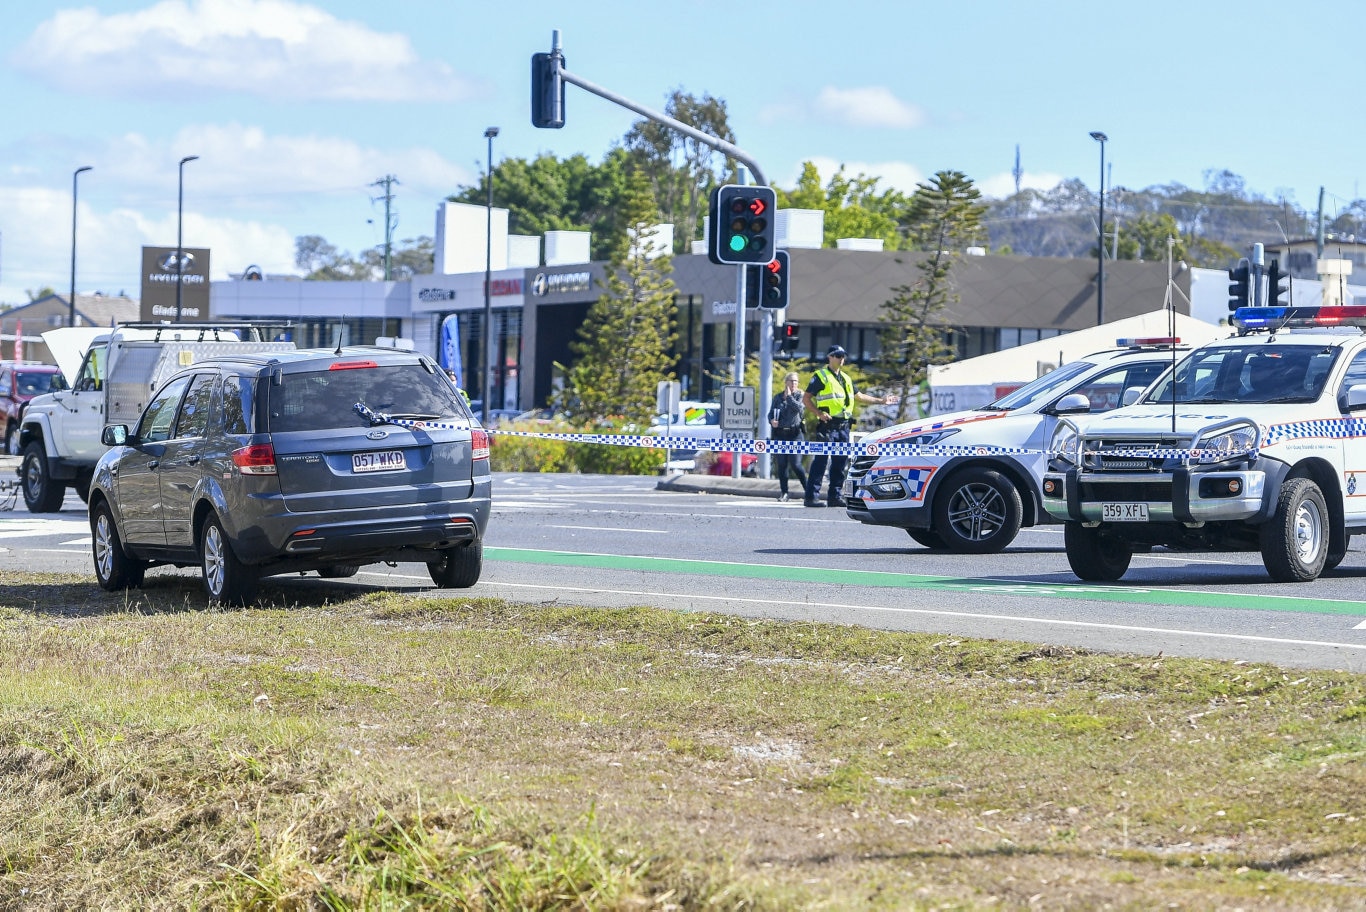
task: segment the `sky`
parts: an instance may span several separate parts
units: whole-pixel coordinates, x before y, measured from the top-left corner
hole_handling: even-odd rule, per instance
[[[498,126],[492,159],[582,155],[599,162],[639,116],[571,85],[563,130],[530,125],[530,56],[548,50],[558,29],[569,72],[656,111],[674,90],[724,99],[737,143],[778,187],[791,188],[808,160],[827,178],[841,165],[904,191],[941,169],[962,170],[990,198],[1011,194],[1017,145],[1025,187],[1046,189],[1069,177],[1099,187],[1101,147],[1088,134],[1103,130],[1109,185],[1136,188],[1175,183],[1202,189],[1208,170],[1231,170],[1255,193],[1315,210],[1322,186],[1330,216],[1359,195],[1366,120],[1358,116],[1350,43],[1366,29],[1366,4],[1152,0],[1133,4],[999,0],[945,2],[633,0],[470,2],[460,0],[0,0],[0,303],[26,303],[29,290],[70,288],[73,172],[79,167],[76,219],[76,290],[138,296],[141,246],[175,246],[179,221],[185,247],[209,247],[215,281],[257,265],[267,273],[294,273],[294,238],[317,234],[351,254],[384,242],[381,178],[394,175],[395,240],[433,234],[436,204],[459,187],[477,183],[488,162],[486,127]],[[183,223],[177,219],[179,160],[195,154],[184,167]]]

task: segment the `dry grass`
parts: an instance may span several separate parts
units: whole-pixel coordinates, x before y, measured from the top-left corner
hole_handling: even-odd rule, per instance
[[[284,602],[235,612],[205,609],[195,579],[153,575],[146,590],[108,596],[82,577],[0,573],[0,909],[222,909],[665,909],[1142,908],[1355,909],[1366,903],[1366,684],[1361,676],[1205,661],[1095,655],[1059,649],[642,609],[603,610],[364,589],[312,579],[270,587]]]

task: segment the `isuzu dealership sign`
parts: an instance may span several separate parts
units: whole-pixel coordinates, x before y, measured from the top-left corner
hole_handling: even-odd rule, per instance
[[[144,322],[177,321],[177,287],[179,278],[180,298],[179,320],[183,322],[203,322],[209,319],[210,292],[209,275],[210,250],[206,248],[181,248],[178,253],[176,248],[142,247],[141,318]]]

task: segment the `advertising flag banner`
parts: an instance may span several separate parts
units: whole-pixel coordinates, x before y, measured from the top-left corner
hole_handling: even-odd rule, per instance
[[[443,320],[440,333],[440,347],[439,354],[442,367],[453,372],[459,385],[463,387],[464,381],[459,336],[458,315],[452,313]]]

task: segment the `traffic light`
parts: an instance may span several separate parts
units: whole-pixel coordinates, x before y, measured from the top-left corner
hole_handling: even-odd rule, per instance
[[[562,128],[565,123],[565,86],[560,70],[564,63],[563,57],[558,52],[533,54],[531,62],[531,109],[533,126],[540,128]]]
[[[779,353],[786,355],[794,354],[798,349],[800,341],[799,335],[800,327],[798,323],[788,321],[783,324],[778,342]]]
[[[1248,259],[1240,259],[1238,267],[1227,270],[1231,285],[1227,286],[1230,294],[1228,305],[1230,312],[1235,311],[1239,308],[1250,306],[1251,302],[1249,294],[1250,290],[1250,265]]]
[[[747,284],[746,299],[747,305],[770,309],[784,309],[788,303],[789,254],[786,250],[777,250],[774,259],[765,265],[747,267]]]
[[[739,265],[767,264],[774,259],[775,249],[774,216],[777,196],[771,187],[759,186],[723,185],[714,192],[710,209],[711,241],[709,245],[709,256],[713,263]]]
[[[1272,260],[1267,270],[1267,306],[1285,306],[1290,304],[1289,295],[1289,284],[1290,278],[1288,273],[1281,271],[1278,260]]]

